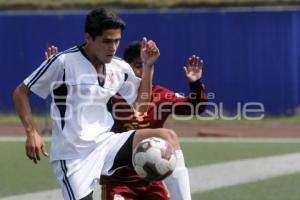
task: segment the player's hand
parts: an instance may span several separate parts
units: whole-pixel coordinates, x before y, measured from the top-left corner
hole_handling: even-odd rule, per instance
[[[48,157],[48,154],[46,149],[45,144],[42,138],[35,129],[32,132],[28,133],[26,141],[26,147],[25,145],[26,151],[26,153],[27,157],[35,163],[37,163],[39,160],[40,162],[40,155],[42,154],[47,157]]]
[[[58,47],[51,45],[53,46],[48,47],[46,51],[45,52],[45,59],[47,60],[54,56],[54,55],[58,53]]]
[[[148,41],[146,37],[144,37],[142,41],[141,48],[141,58],[143,62],[144,66],[148,67],[152,67],[157,60],[160,55],[160,52],[154,41],[150,40]]]
[[[202,78],[202,73],[203,61],[200,57],[193,55],[192,57],[188,58],[186,65],[185,67],[184,65],[184,69],[185,75],[186,77],[189,82],[194,82]]]

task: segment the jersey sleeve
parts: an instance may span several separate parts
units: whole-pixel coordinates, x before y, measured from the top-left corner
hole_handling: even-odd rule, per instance
[[[184,96],[178,93],[175,93],[165,88],[161,87],[160,88],[157,92],[160,93],[163,98],[160,98],[160,103],[163,103],[164,107],[173,112],[173,114],[179,115],[183,115],[200,114],[204,111],[206,107],[207,97],[205,91],[204,86],[199,80],[197,81],[189,84],[190,90],[190,92],[188,96]]]
[[[57,55],[52,58],[45,61],[30,75],[24,80],[24,84],[34,93],[44,99],[46,98],[55,87],[56,83],[60,80],[60,77],[62,77],[64,71],[62,62],[59,56]]]
[[[189,84],[190,90],[189,96],[185,97],[175,94],[173,100],[172,98],[174,109],[174,113],[178,115],[188,115],[193,114],[195,115],[203,113],[206,107],[207,97],[205,91],[204,84],[199,80]]]
[[[168,105],[172,105],[172,104],[181,102],[185,102],[189,99],[188,98],[178,93],[174,93],[174,92],[164,87],[155,85],[154,89],[153,94],[155,101],[159,103],[160,104],[164,103],[164,104]]]
[[[129,65],[125,73],[124,74],[124,83],[118,92],[127,102],[127,103],[132,104],[134,103],[136,99],[138,94],[138,90],[140,85],[141,79],[135,76],[134,72],[133,71]]]

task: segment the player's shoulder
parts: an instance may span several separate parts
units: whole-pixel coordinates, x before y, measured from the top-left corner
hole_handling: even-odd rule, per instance
[[[117,56],[113,56],[113,60],[124,61],[125,62],[122,58]]]
[[[179,98],[187,98],[181,93],[175,92],[165,87],[158,85],[153,85],[152,89],[153,95],[160,96],[160,98],[165,99],[176,98],[174,99]]]
[[[167,93],[174,93],[172,91],[167,88],[160,85],[153,85],[152,89],[154,93],[155,92],[162,93],[162,92]]]
[[[165,87],[158,85],[153,85],[152,89],[153,101],[156,102],[154,101],[163,102],[168,101],[173,98],[175,94],[172,91]]]
[[[69,56],[76,55],[76,53],[80,52],[80,47],[78,46],[74,46],[72,47],[67,49],[59,53],[58,52],[59,56],[63,57],[65,56]]]
[[[117,65],[121,67],[128,68],[126,67],[130,67],[128,63],[126,61],[119,57],[115,56],[112,58],[111,64]]]
[[[56,54],[51,58],[50,57],[50,62],[53,61],[51,62],[58,60],[56,61],[60,61],[63,62],[64,60],[70,58],[68,57],[73,57],[74,53],[80,52],[80,50],[78,46],[74,46],[74,47],[69,48]]]

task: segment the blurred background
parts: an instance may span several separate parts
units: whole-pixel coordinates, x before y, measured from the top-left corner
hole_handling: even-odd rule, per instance
[[[208,112],[215,114],[213,120],[198,119],[186,120],[168,119],[167,127],[176,129],[179,136],[198,136],[223,137],[241,137],[246,139],[255,137],[279,140],[249,142],[245,141],[241,143],[235,141],[224,144],[218,140],[203,144],[184,142],[184,149],[188,152],[186,158],[189,167],[234,160],[290,153],[300,151],[300,142],[296,138],[300,136],[300,5],[300,0],[130,0],[0,0],[0,137],[0,159],[6,164],[0,166],[0,198],[17,194],[57,188],[49,163],[45,162],[34,169],[36,175],[32,176],[32,165],[24,155],[24,137],[23,128],[15,114],[12,98],[13,89],[43,62],[45,49],[51,45],[57,45],[61,51],[84,42],[84,19],[89,10],[99,6],[112,9],[119,13],[127,23],[117,55],[122,58],[123,50],[130,41],[139,40],[144,36],[155,40],[161,51],[161,55],[156,65],[154,83],[164,86],[174,91],[187,95],[190,90],[183,74],[183,67],[188,57],[194,54],[199,55],[204,60],[203,79],[209,99]],[[212,192],[194,194],[193,199],[254,200],[278,200],[299,199],[300,194],[298,189],[300,173],[293,174],[269,181]],[[33,95],[31,99],[36,124],[45,135],[49,134],[50,128],[49,111],[50,99],[44,101]],[[249,120],[239,116],[246,110],[264,117],[257,120]],[[299,164],[299,159],[289,164],[292,165]]]
[[[183,67],[188,56],[195,54],[201,56],[205,62],[203,80],[211,101],[222,105],[226,113],[234,113],[238,112],[239,103],[243,105],[249,102],[263,103],[266,115],[295,115],[300,104],[299,58],[300,38],[300,14],[298,6],[292,6],[300,1],[260,1],[256,0],[224,1],[191,1],[160,1],[156,0],[140,1],[131,0],[117,1],[104,0],[100,1],[67,1],[30,1],[14,0],[10,1],[0,1],[0,28],[0,67],[1,80],[0,89],[0,113],[14,113],[11,95],[14,88],[44,60],[43,52],[49,45],[56,45],[62,50],[83,43],[83,25],[87,9],[99,6],[109,7],[117,11],[127,23],[118,53],[121,58],[124,48],[131,40],[140,40],[144,35],[156,41],[161,51],[161,56],[156,66],[155,83],[165,86],[177,92],[188,94],[188,86],[183,75]],[[34,110],[43,114],[47,109],[47,105],[37,98],[33,98]]]

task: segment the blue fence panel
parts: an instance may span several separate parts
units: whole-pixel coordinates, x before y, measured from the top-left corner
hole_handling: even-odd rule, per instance
[[[124,32],[121,44],[117,54],[121,57],[124,48],[130,41],[140,39],[144,36],[148,37],[156,41],[161,51],[161,56],[156,66],[154,82],[179,92],[188,92],[188,86],[183,75],[183,67],[188,56],[195,54],[200,55],[205,61],[203,80],[210,94],[214,94],[215,98],[209,101],[223,103],[227,112],[236,113],[238,103],[244,104],[248,102],[261,102],[265,107],[267,113],[274,114],[292,114],[300,104],[299,57],[300,39],[299,41],[300,15],[300,10],[276,11],[231,11],[218,9],[210,10],[167,10],[161,11],[157,10],[125,11],[120,14],[128,24]],[[70,13],[57,12],[35,13],[13,13],[1,12],[0,17],[0,40],[2,48],[0,50],[0,71],[1,75],[0,84],[0,112],[13,112],[12,94],[13,88],[43,61],[43,53],[47,46],[55,44],[62,50],[78,44],[83,43],[83,26],[86,12]],[[47,105],[37,97],[32,98],[35,111],[45,111]]]
[[[48,13],[43,14],[35,13],[21,13],[17,14],[3,13],[0,16],[0,23],[2,27],[0,33],[0,39],[2,48],[0,49],[1,81],[0,89],[1,93],[1,112],[11,112],[13,109],[12,95],[13,89],[37,67],[38,67],[44,58],[43,53],[48,45],[55,44],[62,49],[64,49],[82,42],[83,27],[84,19],[82,14]],[[34,95],[32,96],[33,110],[36,111],[45,112],[48,105],[42,100]]]

